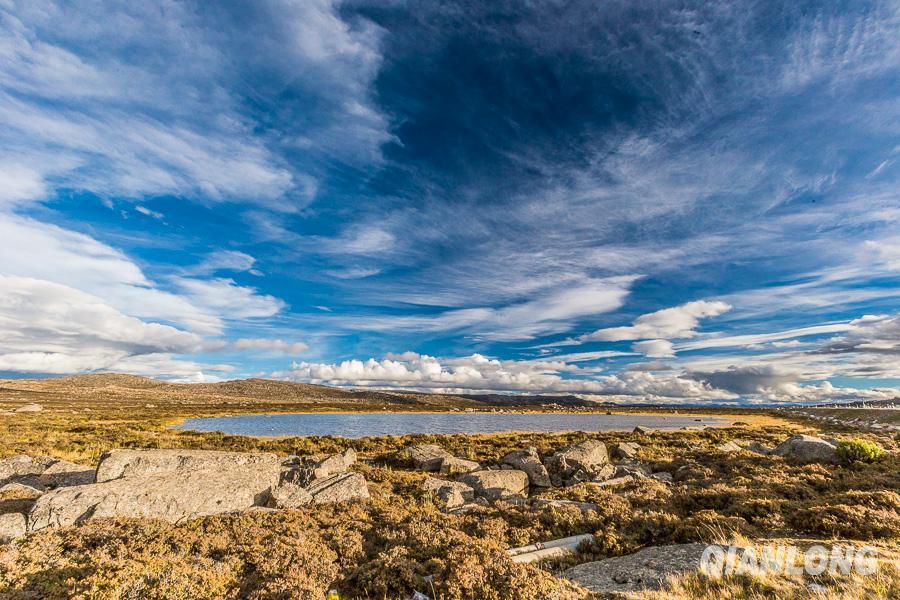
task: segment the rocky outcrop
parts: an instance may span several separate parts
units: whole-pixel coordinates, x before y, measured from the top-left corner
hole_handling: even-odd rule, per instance
[[[36,487],[42,487],[40,480],[40,475],[52,465],[57,459],[45,456],[35,457],[24,455],[18,455],[0,460],[0,486],[10,483],[20,483]]]
[[[272,490],[268,502],[268,507],[282,509],[296,509],[307,505],[313,502],[313,496],[305,489],[295,484],[289,483],[283,483]]]
[[[52,464],[40,474],[39,479],[42,485],[49,488],[83,485],[95,482],[95,474],[96,470],[92,467],[87,467],[63,460],[59,460]]]
[[[562,572],[561,576],[580,585],[591,592],[603,595],[619,595],[638,591],[644,589],[660,589],[666,578],[674,574],[699,570],[703,553],[709,545],[700,543],[647,547],[630,555],[581,564]]]
[[[446,508],[451,509],[458,508],[474,500],[475,492],[473,488],[465,483],[445,480],[432,477],[428,477],[423,484],[425,492],[433,494],[443,502]]]
[[[357,461],[357,455],[354,449],[350,448],[341,453],[331,455],[319,461],[317,468],[323,472],[325,477],[345,472]]]
[[[102,455],[96,473],[96,482],[101,483],[125,477],[146,476],[204,471],[225,472],[223,473],[252,471],[259,473],[264,479],[273,476],[277,478],[280,471],[281,461],[277,455],[270,453],[250,453],[198,450],[136,449],[112,450]]]
[[[541,461],[536,449],[532,447],[517,451],[512,452],[503,457],[501,462],[514,468],[525,472],[528,476],[530,485],[537,487],[549,487],[552,485],[549,473],[544,465]]]
[[[817,437],[806,435],[795,435],[781,443],[773,450],[773,454],[801,463],[819,462],[824,463],[831,463],[836,461],[836,445]]]
[[[5,514],[0,514],[0,544],[7,543],[26,534],[26,519],[24,515],[20,513],[9,513]]]
[[[515,469],[503,469],[501,470],[482,470],[469,473],[460,477],[460,481],[472,487],[478,495],[490,500],[496,500],[511,496],[522,495],[527,492],[529,479],[526,472]]]
[[[439,446],[430,444],[422,444],[408,447],[401,451],[401,457],[410,462],[417,470],[435,472],[439,471],[443,460],[454,458],[454,456]]]
[[[601,467],[610,461],[605,443],[595,440],[587,440],[544,459],[544,464],[550,475],[553,485],[569,485],[583,481],[589,481],[594,478],[595,474]]]
[[[352,448],[340,453],[331,455],[324,458],[292,456],[282,461],[282,469],[280,479],[281,483],[290,483],[300,486],[306,486],[318,479],[322,479],[345,472],[356,462],[357,456],[356,452]]]
[[[239,468],[223,469],[197,469],[183,468],[176,471],[140,473],[87,485],[57,488],[39,498],[29,513],[28,526],[30,531],[75,524],[91,518],[110,517],[147,517],[164,519],[175,523],[198,517],[246,509],[265,502],[271,488],[277,484],[278,468],[263,469],[261,464],[250,461]]]
[[[370,497],[366,481],[363,475],[359,473],[351,472],[335,475],[327,478],[314,481],[307,489],[315,504],[326,504],[368,499]]]

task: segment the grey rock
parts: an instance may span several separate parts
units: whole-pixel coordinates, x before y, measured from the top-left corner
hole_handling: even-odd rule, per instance
[[[632,593],[645,589],[660,589],[668,576],[675,574],[699,570],[702,556],[707,544],[695,543],[662,546],[645,548],[633,554],[582,564],[562,572],[560,576],[580,585],[591,592],[608,595]]]
[[[615,476],[616,470],[616,466],[610,463],[608,463],[595,472],[592,481],[596,482],[601,481],[607,480]]]
[[[320,460],[317,466],[323,473],[322,477],[326,477],[337,474],[346,472],[357,460],[357,455],[354,449],[350,448],[341,453],[332,455]]]
[[[448,475],[457,475],[466,473],[480,469],[480,465],[478,462],[452,457],[442,459],[439,470],[441,474]]]
[[[29,514],[29,530],[33,531],[51,527],[72,525],[92,518],[111,517],[141,517],[158,518],[177,523],[198,517],[242,510],[265,502],[271,488],[277,484],[278,473],[276,461],[263,469],[261,464],[247,463],[240,468],[193,470],[185,467],[177,471],[138,473],[93,484],[58,488],[39,497]]]
[[[729,441],[716,446],[716,450],[726,453],[730,453],[737,452],[742,450],[741,446],[740,446],[733,441]]]
[[[484,470],[471,472],[460,477],[461,481],[471,486],[478,495],[488,499],[495,500],[510,496],[518,495],[527,493],[529,480],[526,472],[520,470],[510,469],[508,470]]]
[[[34,403],[30,403],[32,404],[27,404],[15,409],[15,413],[23,413],[40,412],[44,409],[40,404]]]
[[[836,446],[818,437],[806,435],[795,435],[781,443],[773,450],[773,454],[801,463],[819,462],[826,463],[836,462]]]
[[[640,446],[639,444],[630,442],[623,442],[616,444],[613,448],[613,455],[620,459],[636,459]]]
[[[641,426],[636,426],[633,430],[633,434],[646,435],[651,435],[654,431],[653,429]]]
[[[92,467],[87,467],[63,460],[59,460],[52,464],[40,474],[39,479],[44,486],[52,488],[58,487],[82,485],[94,483],[96,470]]]
[[[444,458],[454,458],[451,454],[439,446],[430,444],[424,444],[407,447],[401,452],[402,456],[411,462],[416,469],[424,471],[430,471],[434,472],[439,471]]]
[[[21,483],[7,483],[0,488],[0,514],[19,513],[27,513],[31,508],[35,502],[44,492],[43,487],[35,487]]]
[[[40,487],[41,485],[39,476],[51,465],[58,460],[54,458],[45,456],[33,457],[25,455],[18,455],[0,460],[0,486],[14,482],[21,483],[35,487]]]
[[[474,500],[475,494],[474,489],[465,483],[445,480],[432,477],[428,477],[423,484],[425,491],[433,494],[443,501],[447,509],[453,509],[461,507]]]
[[[312,495],[315,504],[327,504],[367,499],[370,497],[366,480],[361,473],[349,472],[314,481],[306,490]]]
[[[631,475],[623,475],[625,476],[616,477],[602,481],[596,482],[597,487],[614,487],[619,485],[623,485],[631,482],[635,480],[635,477]]]
[[[114,450],[104,454],[101,458],[96,473],[96,483],[102,483],[125,477],[160,475],[204,471],[212,471],[224,473],[253,471],[259,473],[264,479],[273,476],[277,478],[280,471],[280,459],[273,453],[250,453],[198,450],[138,449],[136,450]]]
[[[773,450],[769,448],[758,442],[753,442],[746,448],[750,451],[760,454],[767,455],[772,454]]]
[[[587,440],[546,458],[544,464],[551,477],[551,481],[556,485],[567,480],[584,481],[592,479],[594,474],[602,467],[609,462],[608,452],[604,443],[596,440]]]
[[[305,489],[295,484],[289,483],[283,483],[272,489],[267,505],[272,508],[287,509],[296,509],[307,505],[313,502],[313,496]]]
[[[503,457],[501,462],[511,467],[525,472],[528,476],[531,485],[537,487],[549,487],[552,485],[549,473],[544,465],[541,461],[536,449],[531,447],[512,452]]]
[[[8,543],[24,535],[27,531],[26,520],[25,516],[20,513],[8,513],[6,514],[0,514],[0,544]]]
[[[557,508],[574,507],[584,512],[591,510],[599,510],[599,505],[591,502],[581,502],[568,500],[548,499],[535,499],[531,505],[535,508]]]
[[[666,483],[671,483],[673,480],[673,475],[668,472],[662,471],[660,472],[653,473],[649,476],[652,478]]]

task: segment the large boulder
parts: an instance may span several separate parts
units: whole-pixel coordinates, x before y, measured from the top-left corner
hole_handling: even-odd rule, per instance
[[[368,499],[370,497],[365,478],[361,473],[349,472],[314,481],[307,489],[316,504],[326,504]]]
[[[496,500],[510,496],[523,495],[527,493],[529,482],[528,474],[522,470],[510,469],[485,470],[470,472],[460,477],[460,481],[472,487],[478,495],[488,499]]]
[[[256,472],[264,479],[274,476],[276,480],[280,472],[281,462],[277,455],[269,453],[249,453],[199,450],[140,449],[134,450],[112,450],[102,456],[96,472],[96,483],[102,483],[121,478],[169,474],[178,475],[191,472],[208,471],[223,473],[235,473]]]
[[[95,482],[96,469],[92,467],[87,467],[63,460],[59,460],[51,465],[39,475],[39,479],[42,485],[51,488],[89,484]]]
[[[566,485],[592,479],[597,472],[610,460],[605,444],[597,440],[586,440],[578,444],[545,458],[544,463],[550,475],[554,485]]]
[[[24,515],[20,513],[9,513],[5,514],[0,514],[0,544],[7,543],[26,534],[26,519]]]
[[[518,451],[511,452],[504,456],[501,461],[504,464],[525,472],[528,476],[530,484],[537,487],[551,487],[551,482],[550,475],[541,460],[535,447],[529,447]]]
[[[639,444],[631,442],[620,442],[613,447],[613,455],[620,459],[628,459],[632,460],[636,459],[640,446]]]
[[[183,468],[171,471],[149,470],[93,484],[58,488],[40,497],[29,513],[28,526],[31,531],[52,527],[72,525],[91,518],[112,517],[141,517],[158,518],[177,523],[198,517],[242,510],[265,503],[271,490],[278,482],[278,461],[264,469],[265,462],[249,462],[239,467],[232,463],[229,469],[199,469]]]
[[[401,451],[401,456],[405,459],[412,463],[415,468],[419,470],[436,472],[440,470],[442,462],[446,458],[452,458],[454,456],[439,446],[431,444],[421,444],[407,447]]]
[[[591,592],[603,595],[603,597],[633,593],[645,589],[660,589],[668,576],[675,574],[696,571],[700,568],[702,555],[708,544],[694,543],[643,548],[634,554],[581,564],[562,572],[560,576],[580,585]]]
[[[35,457],[24,455],[18,455],[16,456],[0,459],[0,486],[10,483],[20,483],[36,487],[42,486],[40,479],[40,475],[58,460],[52,457],[44,456]]]
[[[803,435],[795,435],[781,443],[773,450],[773,454],[784,457],[787,459],[802,463],[820,462],[829,463],[836,461],[836,445],[815,436]]]
[[[474,489],[465,483],[453,481],[449,481],[433,477],[427,477],[424,483],[423,487],[426,492],[433,494],[443,501],[447,509],[458,508],[474,500]]]
[[[13,482],[0,486],[0,514],[17,513],[25,513],[29,511],[36,501],[44,492],[43,488],[37,488],[26,484]]]

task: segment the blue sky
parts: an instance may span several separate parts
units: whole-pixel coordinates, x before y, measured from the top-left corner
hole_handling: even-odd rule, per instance
[[[0,1],[0,374],[8,377],[115,371],[189,382],[260,376],[344,385],[457,391],[568,392],[621,401],[811,402],[900,396],[900,6],[895,2],[653,2],[377,2],[324,0],[202,3],[31,2]]]

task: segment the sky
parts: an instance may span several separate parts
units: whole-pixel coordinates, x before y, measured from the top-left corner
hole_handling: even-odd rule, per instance
[[[461,2],[326,0],[235,2],[0,1],[0,378],[116,371],[184,382],[263,377],[347,386],[463,392],[570,393],[616,402],[717,403],[827,402],[900,397],[900,5],[896,1],[816,2],[521,1]]]

